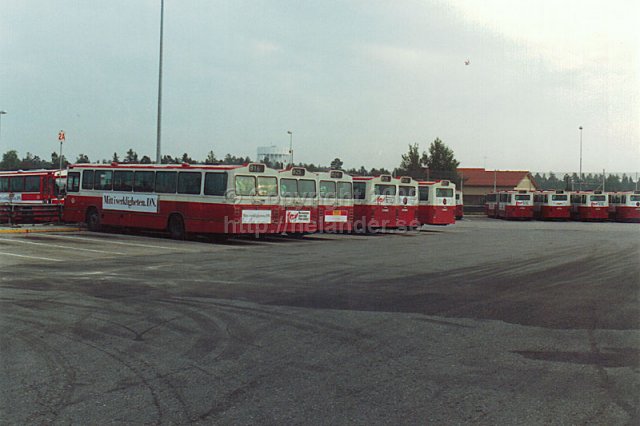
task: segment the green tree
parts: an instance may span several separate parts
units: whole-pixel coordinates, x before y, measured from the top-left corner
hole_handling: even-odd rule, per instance
[[[453,181],[459,185],[459,179],[457,173],[457,168],[460,163],[455,158],[454,152],[448,147],[438,138],[436,138],[429,147],[428,154],[425,159],[425,164],[429,170],[429,177],[432,179],[448,179]]]
[[[58,153],[54,151],[54,152],[51,153],[51,168],[56,169],[60,168],[60,158]],[[64,155],[62,157],[62,169],[66,168],[69,164],[69,163]]]
[[[397,176],[401,175],[406,176],[410,176],[416,179],[423,179],[425,174],[423,167],[425,164],[423,163],[424,155],[421,157],[419,150],[419,146],[417,143],[409,146],[409,150],[407,154],[403,154],[399,168],[395,169],[394,172]]]
[[[195,163],[193,159],[185,152],[182,156],[181,159],[181,163],[186,163],[190,164]]]
[[[3,157],[0,166],[1,170],[18,170],[20,167],[20,160],[16,150],[10,150],[3,154]]]
[[[213,151],[211,149],[208,154],[206,158],[204,163],[210,165],[217,164],[218,162],[218,161]]]
[[[138,155],[131,147],[127,152],[124,161],[124,163],[138,163]]]
[[[118,152],[114,152],[112,158],[112,162],[120,162],[119,157],[117,153]]]
[[[341,170],[343,166],[343,161],[340,160],[340,158],[336,158],[331,162],[330,167],[333,170]]]
[[[76,160],[76,163],[90,163],[89,157],[86,155],[82,153],[80,154],[79,154]]]
[[[140,159],[140,164],[151,164],[152,162],[149,156],[145,155]]]

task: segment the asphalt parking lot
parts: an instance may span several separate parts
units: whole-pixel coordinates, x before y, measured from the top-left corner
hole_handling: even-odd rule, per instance
[[[451,424],[640,424],[640,228],[639,224],[507,222],[472,217],[449,227],[429,227],[420,232],[374,235],[319,235],[298,239],[284,238],[178,241],[155,236],[79,232],[24,234],[0,234],[0,424]]]

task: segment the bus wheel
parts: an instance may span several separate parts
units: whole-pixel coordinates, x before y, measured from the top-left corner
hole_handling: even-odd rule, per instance
[[[90,208],[86,216],[86,222],[88,230],[92,232],[97,232],[101,230],[100,216],[96,208]]]
[[[172,239],[181,240],[185,240],[185,232],[184,221],[180,215],[175,214],[169,217],[168,230]]]

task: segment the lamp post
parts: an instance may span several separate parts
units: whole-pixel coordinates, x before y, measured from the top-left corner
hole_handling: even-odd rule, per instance
[[[1,140],[1,121],[2,115],[8,114],[6,113],[8,112],[4,110],[0,110],[0,142]]]
[[[581,190],[582,183],[583,179],[582,174],[582,133],[583,127],[579,125],[580,137],[580,151],[579,170],[579,190]]]
[[[157,134],[156,157],[156,163],[159,164],[161,163],[161,113],[162,91],[162,74],[163,52],[163,30],[164,0],[161,0],[161,8],[160,31],[159,56],[159,69],[158,92],[157,124]]]
[[[289,134],[290,138],[290,145],[289,149],[290,159],[290,164],[292,168],[293,166],[293,157],[292,140],[292,131],[288,131],[287,133]]]

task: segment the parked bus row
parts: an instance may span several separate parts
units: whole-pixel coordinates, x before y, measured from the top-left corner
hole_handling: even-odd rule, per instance
[[[533,219],[544,220],[604,221],[609,220],[621,222],[640,222],[640,191],[619,192],[609,193],[598,191],[529,191],[521,190],[517,191],[500,191],[487,194],[485,204],[485,212],[488,217],[506,219],[514,219],[529,220]]]
[[[257,162],[241,166],[221,165],[141,165],[112,163],[108,164],[76,164],[67,169],[66,196],[63,200],[60,193],[52,190],[49,183],[24,187],[9,183],[6,190],[0,191],[7,199],[4,204],[15,205],[30,198],[44,204],[62,204],[64,222],[85,222],[90,230],[97,230],[104,226],[166,230],[176,239],[189,233],[216,234],[266,234],[283,233],[299,235],[317,232],[337,232],[368,231],[376,229],[415,228],[425,224],[450,224],[455,222],[456,210],[455,185],[450,181],[425,182],[406,177],[379,176],[375,177],[352,177],[341,171],[314,173],[300,167],[277,171]],[[10,181],[25,178],[28,172],[11,172]],[[41,171],[41,179],[45,179],[51,171]]]
[[[35,170],[37,171],[14,172],[0,172],[0,223],[33,223],[57,221],[61,218],[64,188],[66,177],[65,171],[61,174],[58,170]]]

